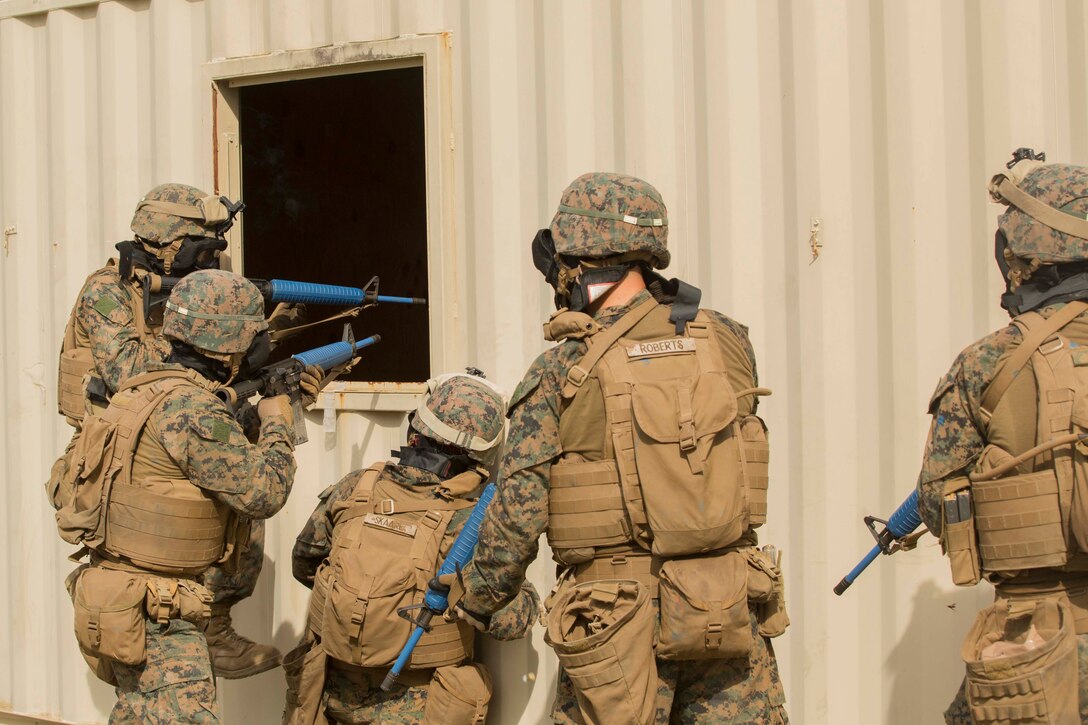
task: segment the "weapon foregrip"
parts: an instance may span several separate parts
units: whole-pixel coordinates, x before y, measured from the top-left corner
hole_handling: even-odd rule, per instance
[[[269,293],[268,300],[275,303],[283,302],[345,306],[355,306],[363,303],[365,295],[362,289],[351,287],[287,280],[272,279],[268,281]]]
[[[342,365],[350,361],[356,352],[364,348],[377,343],[381,339],[379,335],[375,335],[353,344],[346,341],[332,343],[294,355],[293,358],[298,361],[304,366],[316,365],[326,372],[337,366]]]

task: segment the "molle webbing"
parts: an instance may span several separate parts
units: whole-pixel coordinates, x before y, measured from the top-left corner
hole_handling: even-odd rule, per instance
[[[637,581],[649,588],[651,598],[658,599],[659,582],[658,575],[662,560],[644,551],[633,551],[623,553],[598,555],[592,560],[575,566],[572,575],[575,582],[580,583],[601,580],[627,579]]]
[[[619,474],[615,461],[602,461],[571,463],[558,462],[551,467],[549,498],[549,523],[547,533],[550,546],[559,549],[617,545],[631,541],[630,528],[626,517],[623,496],[619,486]]]
[[[219,559],[225,546],[226,512],[222,507],[188,481],[179,469],[170,489],[180,495],[159,494],[135,484],[132,479],[132,465],[142,432],[149,418],[169,392],[181,386],[202,384],[199,377],[191,371],[157,371],[129,378],[102,417],[115,425],[116,441],[112,466],[120,470],[118,477],[104,494],[105,538],[101,548],[108,554],[123,557],[137,565],[155,571],[198,574]]]

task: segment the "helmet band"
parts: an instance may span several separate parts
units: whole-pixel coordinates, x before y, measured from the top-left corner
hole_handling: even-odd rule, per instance
[[[142,209],[200,221],[210,224],[222,223],[230,219],[230,213],[219,197],[215,196],[207,196],[200,199],[195,205],[191,205],[165,201],[142,199],[137,206],[137,211]]]
[[[1042,224],[1064,234],[1083,239],[1088,239],[1088,219],[1072,215],[1050,206],[1023,191],[1014,181],[1002,172],[992,178],[990,185],[991,196],[1012,205]]]
[[[560,204],[558,208],[558,212],[582,216],[617,221],[637,226],[656,227],[667,226],[667,219],[663,217],[641,217],[625,214],[588,209],[581,209]]]
[[[263,314],[257,315],[235,315],[206,313],[179,306],[169,299],[166,303],[166,308],[180,315],[196,319],[224,321],[257,322],[267,323]],[[268,324],[259,329],[266,329]]]

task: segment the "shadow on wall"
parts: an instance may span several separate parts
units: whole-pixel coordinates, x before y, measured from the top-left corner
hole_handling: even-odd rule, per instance
[[[277,667],[267,672],[239,680],[217,679],[223,723],[277,723],[281,720],[285,701],[286,685],[282,668]],[[285,653],[296,645],[301,635],[291,622],[284,621],[273,634],[274,610],[277,568],[266,552],[254,594],[231,609],[236,631],[255,641],[266,644],[274,644]]]
[[[943,590],[931,579],[920,584],[913,598],[913,611],[909,624],[885,661],[885,671],[892,677],[891,690],[885,722],[889,725],[911,725],[943,722],[943,712],[952,701],[964,676],[964,669],[960,656],[961,643],[980,608],[980,600],[993,596],[988,588],[958,588],[952,591]]]

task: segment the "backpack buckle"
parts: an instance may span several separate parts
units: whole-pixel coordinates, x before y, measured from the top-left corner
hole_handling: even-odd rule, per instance
[[[582,386],[589,375],[588,371],[578,365],[575,365],[568,371],[566,379],[572,385],[579,388]]]

